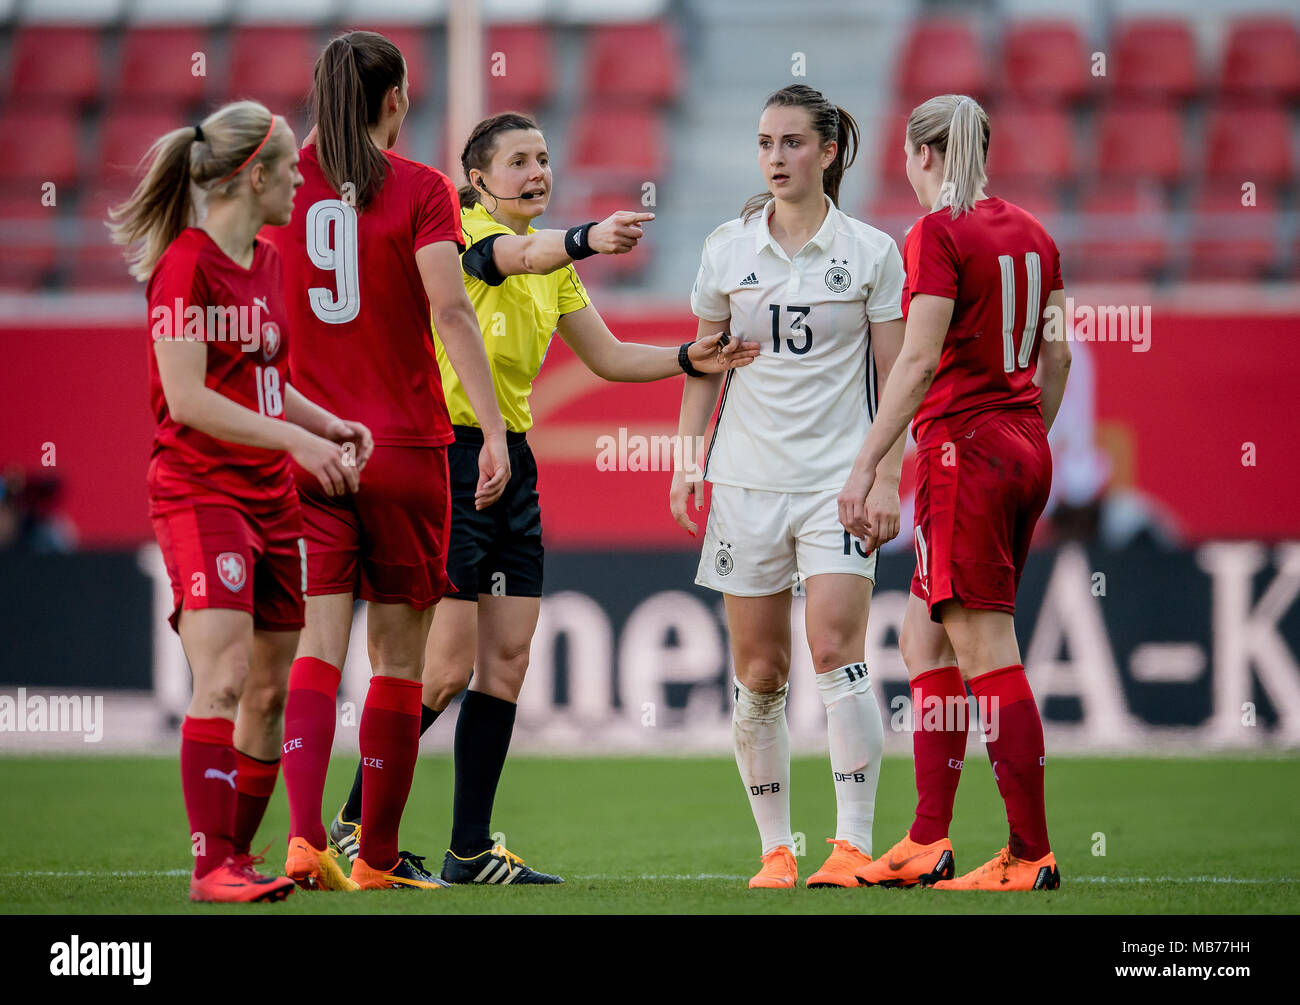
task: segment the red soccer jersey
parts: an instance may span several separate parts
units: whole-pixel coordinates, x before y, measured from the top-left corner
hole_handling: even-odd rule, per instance
[[[228,257],[204,230],[188,227],[162,254],[148,282],[151,344],[149,354],[151,402],[157,425],[148,477],[152,513],[184,506],[238,502],[255,508],[280,506],[295,494],[288,453],[220,440],[173,420],[168,411],[152,341],[167,338],[202,339],[206,344],[206,386],[250,409],[283,420],[283,396],[289,370],[280,256],[266,240],[255,240],[253,264],[246,270]]]
[[[342,418],[360,421],[369,427],[377,445],[437,446],[454,440],[432,340],[430,308],[414,258],[416,250],[438,241],[453,241],[463,250],[458,196],[449,178],[434,169],[385,151],[389,166],[383,184],[365,209],[358,211],[331,188],[320,167],[314,144],[302,148],[299,167],[306,181],[297,194],[291,224],[262,231],[278,244],[284,263],[285,296],[293,332],[290,365],[296,389]]]
[[[972,418],[989,411],[1039,407],[1040,393],[1034,381],[1044,310],[1051,291],[1063,288],[1057,247],[1040,223],[1025,210],[994,196],[975,202],[973,209],[954,220],[946,207],[922,217],[907,234],[904,249],[906,276],[901,307],[906,318],[913,294],[929,294],[954,300],[953,314],[934,379],[917,413],[913,428],[918,445],[928,438],[948,439],[964,434]]]

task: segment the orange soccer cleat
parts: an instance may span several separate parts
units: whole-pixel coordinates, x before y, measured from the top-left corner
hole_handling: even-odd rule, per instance
[[[927,845],[922,845],[912,840],[908,833],[884,855],[856,873],[862,884],[890,887],[906,887],[919,884],[928,885],[940,880],[951,879],[955,874],[953,851],[950,841],[946,837]]]
[[[337,853],[331,847],[321,851],[313,847],[304,837],[294,837],[290,839],[285,869],[285,875],[306,890],[354,891],[359,889],[358,884],[344,874],[336,861]]]
[[[294,891],[293,883],[285,877],[268,877],[255,871],[252,858],[246,854],[227,858],[223,863],[200,878],[191,877],[190,896],[191,901],[226,903],[253,902],[273,902],[282,900]]]
[[[821,868],[807,879],[806,884],[808,888],[853,887],[861,885],[857,873],[871,865],[872,859],[847,840],[827,839],[835,847]]]
[[[352,874],[361,888],[366,890],[387,889],[410,890],[414,889],[433,890],[448,888],[450,884],[424,869],[424,858],[405,851],[399,851],[397,864],[386,870],[374,869],[358,856],[353,865]]]
[[[1052,852],[1033,862],[1015,858],[1005,846],[995,858],[971,872],[957,878],[934,883],[934,888],[941,890],[1011,891],[1056,890],[1060,884],[1060,877],[1055,858]]]
[[[749,882],[749,888],[791,889],[795,887],[797,879],[797,863],[789,846],[781,845],[761,858],[762,868]]]

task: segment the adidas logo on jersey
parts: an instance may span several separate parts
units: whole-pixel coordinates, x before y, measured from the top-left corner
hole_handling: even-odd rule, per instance
[[[738,284],[741,286],[754,286],[758,285],[756,273],[752,272]]]

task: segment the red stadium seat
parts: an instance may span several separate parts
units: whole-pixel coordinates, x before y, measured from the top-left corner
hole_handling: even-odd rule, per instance
[[[431,80],[441,74],[441,68],[435,65],[431,42],[431,32],[422,26],[396,25],[391,26],[366,24],[354,26],[345,26],[333,35],[360,28],[382,34],[395,44],[402,53],[406,61],[409,80],[408,85],[408,96],[413,104],[426,99],[432,91]],[[313,55],[310,66],[314,68],[315,60],[319,55],[318,51]]]
[[[122,52],[122,67],[119,75],[117,92],[119,99],[127,99],[137,105],[142,102],[172,105],[201,102],[205,95],[207,75],[194,75],[193,53],[204,52],[205,60],[212,53],[201,28],[189,26],[129,28],[124,32]],[[207,74],[215,68],[204,65]]]
[[[57,221],[60,211],[58,206],[42,206],[39,198],[8,195],[0,203],[0,284],[9,289],[30,289],[39,285],[56,267],[58,258],[57,239]]]
[[[1300,34],[1293,19],[1276,17],[1272,18],[1250,18],[1234,21],[1230,27],[1220,79],[1220,88],[1224,93],[1242,95],[1270,95],[1292,99],[1300,97]]]
[[[101,121],[100,132],[99,157],[95,162],[104,179],[115,181],[133,178],[142,159],[155,140],[174,129],[193,124],[170,112],[126,110],[120,105],[108,110]]]
[[[645,236],[633,251],[620,255],[595,255],[578,263],[577,268],[584,285],[599,286],[628,281],[648,271],[654,256],[655,224],[651,223],[644,226]],[[599,192],[580,206],[575,207],[573,222],[585,220],[603,220],[618,210],[655,212],[653,208],[642,208],[639,190],[628,189],[624,192]]]
[[[988,195],[996,196],[1025,210],[1037,218],[1048,230],[1054,238],[1058,237],[1061,197],[1059,188],[1048,179],[1019,179],[1004,181],[992,177],[986,189]]]
[[[1169,231],[1167,208],[1160,190],[1151,184],[1113,183],[1087,192],[1081,201],[1077,231],[1064,243],[1058,238],[1063,257],[1062,272],[1068,279],[1077,277],[1095,280],[1108,280],[1149,278],[1157,274],[1165,265]]]
[[[41,25],[20,28],[13,42],[11,53],[12,70],[10,92],[13,97],[26,99],[86,102],[93,102],[102,90],[101,69],[101,39],[96,29],[81,27],[57,27]]]
[[[62,112],[10,107],[0,118],[0,181],[11,183],[19,181],[70,183],[77,177],[80,155],[78,125],[74,117]],[[6,194],[15,194],[11,184]]]
[[[556,65],[550,32],[544,24],[501,24],[488,27],[485,68],[487,105],[490,113],[511,110],[530,112],[549,101],[554,85],[552,67]]]
[[[1178,19],[1144,18],[1129,21],[1121,25],[1111,48],[1115,55],[1107,69],[1118,93],[1128,96],[1190,98],[1200,90],[1200,77],[1194,37],[1187,23]]]
[[[1276,243],[1279,218],[1271,196],[1266,190],[1258,191],[1255,206],[1243,206],[1241,188],[1231,183],[1214,184],[1202,191],[1194,201],[1190,246],[1189,277],[1202,280],[1258,278],[1267,274],[1277,262]]]
[[[660,115],[651,109],[642,107],[604,107],[582,111],[577,115],[573,127],[572,155],[574,168],[605,176],[610,181],[621,179],[656,181],[666,166],[664,128]]]
[[[920,204],[909,183],[903,180],[884,183],[867,205],[861,218],[868,224],[889,234],[898,244],[901,251],[907,230],[927,211]],[[1018,180],[1014,181],[991,181],[986,190],[988,195],[1001,198],[1024,209],[1036,217],[1056,239],[1059,228],[1060,198],[1057,188],[1046,180]]]
[[[913,190],[905,178],[884,176],[878,185],[876,192],[863,211],[862,221],[890,235],[897,242],[901,251],[906,232],[926,211],[920,204]]]
[[[910,103],[896,105],[893,112],[884,119],[882,127],[878,132],[876,141],[878,145],[878,172],[882,178],[904,177],[905,156],[904,147],[908,119],[914,106]]]
[[[1281,106],[1252,103],[1222,103],[1211,110],[1206,129],[1207,145],[1206,174],[1215,177],[1227,177],[1264,184],[1284,184],[1290,179],[1292,168],[1291,143],[1291,125],[1287,113]]]
[[[914,104],[938,94],[948,93],[967,94],[982,101],[988,86],[988,74],[981,44],[970,24],[962,19],[935,18],[919,22],[908,37],[896,73],[901,93]]]
[[[277,114],[290,115],[307,104],[312,84],[313,67],[320,52],[312,30],[303,26],[275,25],[242,25],[231,31],[229,77],[224,83],[225,91],[231,99],[250,98],[261,102]]]
[[[659,102],[670,102],[676,99],[681,90],[684,74],[677,38],[674,29],[666,22],[601,26],[591,29],[588,43],[586,93],[599,95],[602,100],[621,100]]]
[[[1018,105],[1001,107],[992,115],[989,153],[988,172],[990,179],[1052,179],[1067,181],[1074,175],[1076,168],[1072,127],[1068,114],[1055,107]]]
[[[135,286],[135,280],[129,275],[123,249],[112,242],[106,226],[109,208],[125,201],[131,195],[132,187],[121,178],[104,181],[79,198],[77,212],[78,241],[69,272],[70,282],[77,287],[102,288],[112,286]]]
[[[1076,24],[1069,21],[1021,21],[1009,26],[1003,38],[1001,60],[1003,71],[1002,87],[1019,100],[1056,104],[1078,100],[1086,94],[1091,80],[1082,36]]]
[[[1171,106],[1122,104],[1109,106],[1101,112],[1096,123],[1096,140],[1093,145],[1097,152],[1095,171],[1103,179],[1112,179],[1138,176],[1153,177],[1166,182],[1175,181],[1184,171],[1182,128],[1178,113]]]

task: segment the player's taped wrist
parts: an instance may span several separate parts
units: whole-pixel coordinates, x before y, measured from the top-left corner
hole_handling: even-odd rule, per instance
[[[587,258],[598,253],[588,244],[588,234],[591,228],[598,224],[596,220],[588,223],[574,226],[566,231],[564,241],[566,253],[570,259],[575,261]]]

